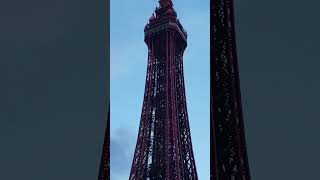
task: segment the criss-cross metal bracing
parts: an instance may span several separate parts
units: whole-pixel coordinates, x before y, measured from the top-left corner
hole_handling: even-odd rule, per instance
[[[192,148],[191,138],[188,119],[183,71],[183,54],[187,44],[186,40],[187,36],[180,23],[176,18],[176,14],[172,5],[168,5],[156,10],[156,17],[150,18],[150,22],[145,29],[145,41],[148,46],[148,60],[144,99],[143,103],[139,130],[136,147],[132,164],[129,180],[197,180],[196,168]]]
[[[213,0],[210,5],[211,11],[211,21],[210,19],[211,37],[210,41],[211,47],[211,180],[250,180],[249,168],[245,140],[244,126],[241,103],[240,86],[238,67],[235,38],[233,0]]]
[[[105,135],[105,137],[103,147],[102,155],[99,172],[98,180],[110,180],[110,104],[109,104],[107,120]]]

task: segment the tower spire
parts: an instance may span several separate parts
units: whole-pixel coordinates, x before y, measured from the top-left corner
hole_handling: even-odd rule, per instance
[[[173,6],[172,0],[159,0],[160,8],[163,8],[169,6]]]

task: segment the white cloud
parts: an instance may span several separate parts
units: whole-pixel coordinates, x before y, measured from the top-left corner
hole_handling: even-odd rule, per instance
[[[119,128],[112,132],[111,131],[110,146],[110,174],[113,180],[121,180],[128,179],[129,177],[132,159],[134,151],[133,137],[132,133],[129,128]]]

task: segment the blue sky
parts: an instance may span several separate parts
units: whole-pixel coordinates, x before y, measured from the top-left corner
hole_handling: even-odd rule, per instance
[[[147,47],[143,40],[144,33],[143,29],[158,3],[158,0],[141,0],[137,1],[129,0],[111,0],[111,27],[110,54],[111,58],[110,65],[111,70],[110,73],[111,86],[110,90],[111,100],[111,146],[111,176],[112,180],[126,180],[129,176],[138,130],[142,106],[147,62]],[[185,0],[175,0],[173,2],[180,21],[188,33],[188,46],[184,55],[184,71],[187,105],[194,153],[198,175],[200,180],[205,180],[209,179],[210,164],[209,109],[210,105],[209,92],[210,79],[209,54],[209,0],[201,0],[197,1]]]

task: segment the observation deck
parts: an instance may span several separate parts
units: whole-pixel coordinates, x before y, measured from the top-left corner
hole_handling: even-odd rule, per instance
[[[172,29],[177,31],[184,42],[186,45],[187,43],[187,33],[184,29],[180,22],[177,18],[177,15],[172,5],[160,8],[156,8],[155,13],[150,17],[149,21],[145,27],[144,29],[145,37],[145,42],[147,42],[146,39],[149,35],[168,29]]]

